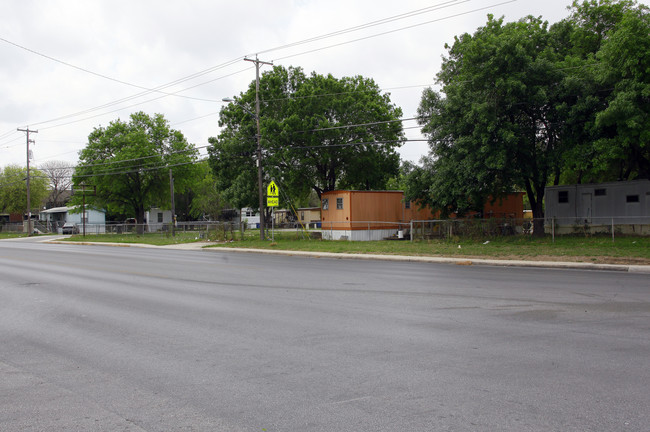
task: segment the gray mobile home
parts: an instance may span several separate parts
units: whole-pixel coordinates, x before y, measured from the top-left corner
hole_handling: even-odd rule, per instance
[[[634,232],[650,230],[650,180],[634,180],[634,181],[555,186],[547,187],[545,193],[545,215],[548,226],[554,220],[555,227],[567,227],[579,225],[602,226],[627,226]],[[645,225],[636,229],[634,225]]]

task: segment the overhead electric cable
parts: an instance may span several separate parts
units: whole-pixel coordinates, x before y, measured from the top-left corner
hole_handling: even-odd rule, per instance
[[[5,39],[0,37],[0,40],[12,45],[48,59],[84,72],[133,87],[143,89],[145,91],[135,95],[82,111],[70,114],[53,119],[30,124],[35,125],[41,125],[68,118],[74,117],[121,103],[150,93],[157,92],[162,93],[166,96],[172,95],[177,96],[181,92],[207,83],[202,83],[178,92],[168,93],[160,91],[171,86],[206,74],[231,65],[236,63],[246,57],[239,57],[232,60],[160,86],[151,89],[121,80],[80,67],[44,54]],[[280,50],[289,47],[303,44],[335,36],[349,32],[371,27],[433,11],[446,7],[457,4],[457,0],[452,0],[444,3],[416,10],[338,31],[318,36],[301,41],[269,49],[261,52],[268,52]],[[473,0],[465,0],[461,2],[462,4]],[[67,125],[71,123],[65,123],[57,126]],[[142,103],[152,102],[149,100]],[[204,100],[197,98],[191,98],[193,99]],[[79,121],[90,119],[86,118]],[[123,109],[132,107],[130,106]],[[112,111],[105,114],[114,112]]]
[[[299,41],[261,51],[255,54],[260,55],[309,43],[365,29],[392,22],[435,11],[452,6],[454,6],[472,1],[472,0],[451,0],[439,4],[419,9],[370,22],[324,34]]]
[[[274,62],[278,62],[282,60],[324,50],[349,44],[373,38],[406,30],[441,21],[466,15],[498,6],[500,6],[518,1],[519,0],[509,0],[502,2],[452,15],[416,24],[395,29],[359,38],[327,46],[301,52],[273,59]]]

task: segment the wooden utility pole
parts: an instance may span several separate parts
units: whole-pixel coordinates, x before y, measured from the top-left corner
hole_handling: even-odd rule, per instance
[[[174,181],[172,171],[170,167],[169,172],[170,189],[171,203],[171,210],[172,226],[171,228],[172,232],[172,236],[176,237],[175,236],[175,231],[176,219],[175,210],[174,187]]]
[[[38,130],[30,130],[28,126],[26,129],[22,129],[18,128],[18,131],[26,132],[26,169],[27,173],[26,182],[27,204],[27,224],[28,236],[31,236],[33,231],[32,229],[31,212],[30,180],[30,155],[29,144],[35,141],[29,139],[30,133],[38,133]]]
[[[82,211],[81,215],[82,221],[82,227],[83,237],[87,236],[86,235],[86,198],[85,198],[87,194],[92,196],[96,196],[96,186],[90,186],[83,183],[78,186],[80,186],[80,190],[76,190],[75,191],[73,187],[73,193],[82,192]]]
[[[274,64],[271,62],[266,62],[258,60],[256,56],[255,60],[246,58],[243,60],[255,63],[256,69],[256,113],[255,117],[257,128],[257,155],[258,177],[258,188],[260,217],[260,239],[265,240],[264,228],[265,224],[265,214],[263,190],[262,156],[261,145],[260,118],[259,84],[259,72],[261,64],[270,65]]]

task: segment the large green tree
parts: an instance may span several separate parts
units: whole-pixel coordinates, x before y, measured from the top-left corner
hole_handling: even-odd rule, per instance
[[[399,156],[396,150],[404,140],[400,118],[402,113],[379,88],[373,80],[359,76],[339,78],[313,73],[308,76],[299,68],[277,66],[262,75],[260,82],[260,120],[265,182],[272,177],[295,203],[306,202],[312,190],[318,194],[338,188],[371,189],[384,189],[389,179],[399,172]],[[253,82],[245,93],[240,94],[235,103],[227,105],[221,110],[220,125],[224,128],[218,137],[210,139],[210,162],[217,179],[217,185],[227,201],[240,207],[247,206],[257,208],[256,128],[253,112],[255,108],[255,83]]]
[[[223,210],[230,205],[222,199],[221,195],[216,186],[216,179],[207,161],[203,161],[197,164],[197,179],[187,190],[184,195],[187,203],[186,210],[189,217],[196,219],[201,219],[206,218],[210,220],[219,220],[222,215]],[[179,208],[179,197],[177,196],[176,206],[177,212]]]
[[[605,133],[595,142],[595,148],[605,161],[614,165],[617,178],[624,180],[637,178],[650,179],[650,17],[649,8],[643,7],[624,11],[619,22],[608,34],[597,53],[597,59],[601,62],[598,72],[598,79],[603,87],[612,90],[607,100],[607,107],[596,114],[596,126]]]
[[[18,165],[7,165],[4,169],[0,169],[0,213],[25,213],[27,205],[27,201],[26,182],[27,172],[26,168]],[[48,182],[47,176],[37,169],[30,168],[30,206],[32,210],[38,211],[49,193]]]
[[[194,166],[198,152],[193,145],[189,143],[180,131],[171,129],[168,123],[161,114],[150,116],[142,112],[131,114],[129,122],[118,120],[112,122],[106,127],[95,128],[88,138],[88,145],[79,153],[79,162],[73,178],[75,187],[79,188],[81,184],[96,187],[96,196],[86,196],[87,201],[105,209],[110,213],[135,217],[140,224],[144,221],[144,213],[151,206],[170,208],[170,196],[169,169],[173,172],[175,191],[182,192],[196,179],[196,170]],[[78,194],[74,199],[78,203],[81,198]]]
[[[647,131],[648,105],[647,89],[648,75],[641,72],[648,67],[648,8],[630,0],[591,0],[582,2],[574,1],[570,16],[553,27],[561,30],[562,38],[554,41],[555,46],[563,46],[564,57],[559,66],[565,68],[565,85],[574,86],[577,97],[565,108],[564,117],[566,121],[563,140],[568,144],[564,159],[562,182],[567,183],[595,182],[631,179],[641,177],[647,178],[647,170],[643,168],[648,165],[647,139],[643,140],[643,130]]]
[[[427,186],[421,191],[408,190],[408,195],[447,213],[453,211],[461,213],[469,210],[480,209],[489,196],[498,197],[517,188],[525,189],[531,203],[534,216],[538,218],[543,216],[542,204],[545,187],[551,176],[558,176],[563,146],[560,136],[563,123],[557,106],[567,95],[559,84],[563,73],[557,70],[557,54],[549,43],[550,35],[547,23],[538,18],[530,17],[508,24],[489,15],[488,23],[473,35],[465,34],[455,40],[438,76],[438,81],[442,86],[442,94],[429,89],[425,90],[419,110],[423,131],[430,138],[431,154],[427,172],[415,171],[420,187]]]
[[[573,3],[570,17],[550,28],[541,18],[529,17],[510,23],[489,16],[487,24],[472,35],[466,34],[456,38],[437,77],[442,91],[425,90],[419,109],[423,131],[429,137],[431,151],[423,166],[414,169],[408,182],[408,196],[446,212],[479,209],[488,197],[497,197],[515,189],[525,189],[537,222],[536,233],[542,233],[544,187],[564,181],[600,181],[644,175],[648,153],[647,137],[648,125],[648,32],[646,8],[637,6],[633,1],[593,0]],[[624,173],[613,178],[614,172]]]

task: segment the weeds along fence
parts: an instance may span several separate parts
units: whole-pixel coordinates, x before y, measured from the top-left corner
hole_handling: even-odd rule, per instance
[[[412,221],[409,231],[410,239],[427,239],[476,238],[532,235],[536,229],[542,228],[545,235],[550,235],[553,240],[559,235],[577,235],[586,237],[596,235],[609,235],[614,240],[616,236],[629,235],[646,236],[650,235],[650,217],[635,216],[633,217],[603,217],[573,218],[517,219],[511,218],[501,219],[497,218],[485,219],[456,219]]]
[[[419,220],[410,222],[410,240],[443,239],[500,237],[522,235],[531,235],[534,230],[534,221],[531,219],[516,219],[510,218],[502,219],[498,218],[482,219],[470,218],[466,219]]]
[[[184,238],[188,238],[225,241],[230,240],[235,240],[242,237],[248,228],[247,224],[236,222],[201,221],[203,222],[177,222],[176,226],[172,228],[171,224],[167,223],[140,224],[122,223],[86,224],[84,225],[79,223],[66,227],[59,226],[54,229],[50,229],[49,232],[61,234],[76,234],[97,235],[101,234],[118,235],[128,235],[168,237],[173,235],[177,235]],[[20,228],[22,231],[22,224]]]
[[[591,236],[592,235],[611,235],[613,241],[616,236],[628,235],[637,236],[650,236],[650,216],[617,216],[615,217],[592,217],[572,218],[568,217],[548,218],[545,219],[545,231],[553,236],[566,234]]]
[[[247,223],[233,222],[205,221],[196,221],[194,222],[177,222],[174,227],[169,223],[131,224],[125,224],[121,223],[113,224],[105,224],[103,233],[101,226],[86,228],[86,234],[104,233],[109,234],[131,234],[151,236],[162,236],[166,237],[176,235],[198,239],[215,240],[234,240],[239,236],[241,237],[248,228]]]

